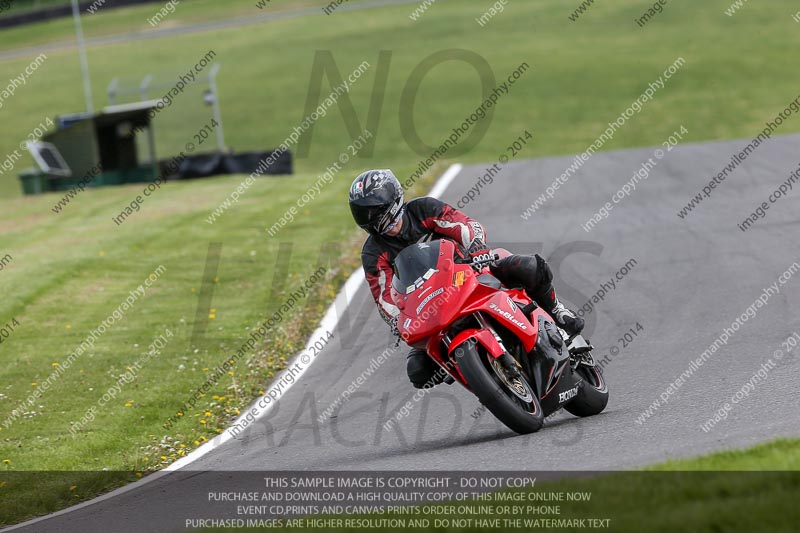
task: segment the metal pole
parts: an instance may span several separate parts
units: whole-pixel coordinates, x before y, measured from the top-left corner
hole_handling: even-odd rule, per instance
[[[140,90],[140,98],[143,102],[148,99],[149,88],[152,82],[153,78],[152,74],[147,74],[140,84],[139,88]]]
[[[119,78],[114,78],[110,83],[107,89],[108,101],[109,105],[115,104],[117,91],[119,86]]]
[[[216,77],[220,68],[220,63],[215,63],[212,68],[209,74],[209,87],[211,91],[213,99],[213,111],[214,117],[218,125],[216,129],[218,147],[221,152],[226,152],[227,150],[225,144],[221,113],[216,85]]]
[[[78,0],[72,0],[72,9],[75,28],[79,51],[84,90],[87,112],[94,114],[91,87],[89,77],[89,71],[88,62],[85,49],[83,32],[80,17],[80,10]]]

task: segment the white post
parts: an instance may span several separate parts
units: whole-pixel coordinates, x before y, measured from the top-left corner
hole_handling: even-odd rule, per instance
[[[214,117],[218,124],[216,129],[218,148],[223,152],[227,151],[225,144],[221,112],[216,85],[216,77],[220,68],[220,63],[215,63],[212,68],[209,74],[209,85],[211,92],[213,101],[212,102]]]
[[[139,86],[140,94],[140,99],[143,101],[148,99],[149,89],[153,79],[153,74],[147,74],[143,79]]]
[[[107,88],[108,104],[110,105],[114,105],[116,101],[116,97],[117,91],[119,87],[119,78],[114,78],[110,83]]]
[[[84,39],[80,17],[80,10],[78,0],[72,0],[72,9],[75,28],[79,51],[84,90],[87,112],[92,113],[94,112],[92,100],[92,95],[89,77],[89,68],[84,43]]]

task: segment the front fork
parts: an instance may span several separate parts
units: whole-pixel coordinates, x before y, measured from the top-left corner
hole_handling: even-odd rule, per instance
[[[475,312],[474,317],[479,327],[466,330],[461,332],[452,339],[448,333],[442,338],[452,361],[453,357],[453,352],[452,348],[453,344],[459,346],[468,340],[473,339],[479,344],[484,347],[489,354],[494,358],[494,362],[499,364],[508,378],[513,379],[520,377],[522,368],[519,362],[508,352],[501,338],[492,326],[480,312]]]
[[[474,315],[481,328],[489,331],[493,336],[497,344],[503,352],[498,355],[493,354],[496,361],[505,372],[507,377],[513,380],[520,377],[522,369],[520,364],[508,351],[504,345],[502,340],[496,331],[481,313],[479,312]]]

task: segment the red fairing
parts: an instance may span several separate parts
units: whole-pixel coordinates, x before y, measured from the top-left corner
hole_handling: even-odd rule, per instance
[[[533,350],[538,334],[538,315],[548,316],[538,307],[529,317],[523,314],[520,308],[531,301],[522,290],[500,290],[481,283],[470,265],[455,263],[455,244],[446,240],[441,240],[438,261],[417,284],[409,286],[405,293],[394,293],[400,313],[398,328],[402,337],[408,344],[420,348],[426,348],[430,356],[462,384],[467,385],[457,366],[448,365],[448,361],[458,361],[455,352],[460,345],[469,340],[479,343],[494,357],[499,357],[506,353],[490,329],[474,327],[461,331],[451,339],[447,350],[442,349],[442,344],[452,325],[461,318],[477,314],[489,317],[517,337],[526,351]]]
[[[452,341],[452,346],[456,347],[455,350],[450,349],[450,353],[458,349],[459,346],[469,339],[475,339],[486,348],[489,353],[494,357],[500,357],[503,353],[503,349],[489,330],[473,329],[461,331]]]

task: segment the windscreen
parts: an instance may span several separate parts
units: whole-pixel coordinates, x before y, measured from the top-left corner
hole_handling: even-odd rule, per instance
[[[395,275],[393,281],[394,289],[403,294],[408,292],[410,287],[421,285],[422,281],[430,277],[431,271],[436,269],[438,262],[440,250],[439,240],[430,242],[414,244],[403,250],[396,258],[394,264]]]

